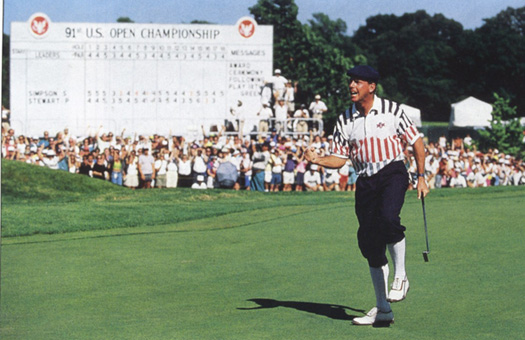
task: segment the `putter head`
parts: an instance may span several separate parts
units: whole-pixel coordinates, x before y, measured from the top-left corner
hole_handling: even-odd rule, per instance
[[[429,261],[428,257],[429,251],[423,251],[422,255],[423,254],[424,261],[427,262]]]

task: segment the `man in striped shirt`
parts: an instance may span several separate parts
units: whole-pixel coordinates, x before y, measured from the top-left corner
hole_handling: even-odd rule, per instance
[[[355,211],[359,221],[358,242],[361,252],[368,262],[376,297],[376,306],[363,317],[354,318],[353,323],[360,325],[371,325],[375,323],[392,323],[394,319],[390,304],[405,299],[409,284],[405,270],[405,227],[400,224],[400,214],[409,181],[408,173],[403,161],[404,157],[403,149],[406,144],[412,145],[417,165],[418,179],[417,190],[418,198],[426,196],[429,191],[424,178],[425,152],[423,142],[416,128],[398,103],[375,96],[376,88],[379,77],[378,72],[369,66],[361,65],[348,70],[350,95],[353,105],[339,116],[334,132],[331,154],[326,156],[320,156],[313,147],[305,152],[306,159],[312,163],[331,168],[341,168],[349,157],[352,161],[359,177],[357,182]],[[386,248],[388,248],[394,263],[394,280],[390,292],[387,291],[389,271]]]

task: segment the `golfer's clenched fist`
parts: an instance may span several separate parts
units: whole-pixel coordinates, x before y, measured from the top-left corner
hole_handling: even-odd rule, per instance
[[[308,162],[316,164],[318,160],[319,155],[316,150],[315,147],[311,146],[305,149],[305,157]]]

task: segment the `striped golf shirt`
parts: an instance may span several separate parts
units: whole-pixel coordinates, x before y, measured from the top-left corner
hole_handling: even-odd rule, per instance
[[[374,175],[391,162],[404,159],[403,148],[403,142],[413,145],[420,136],[418,130],[398,103],[375,96],[373,105],[370,111],[366,116],[356,110],[355,104],[340,115],[334,130],[331,154],[338,157],[351,159],[358,175],[368,177]]]

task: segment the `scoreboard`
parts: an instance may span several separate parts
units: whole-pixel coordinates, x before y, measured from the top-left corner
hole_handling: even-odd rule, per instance
[[[53,134],[67,127],[73,134],[84,135],[87,129],[93,130],[103,126],[103,130],[119,134],[122,129],[140,134],[189,135],[200,133],[202,125],[206,129],[213,125],[221,126],[227,120],[234,120],[229,108],[236,107],[240,99],[246,121],[244,132],[249,132],[257,123],[256,114],[261,107],[260,96],[261,88],[272,75],[273,51],[273,26],[258,25],[251,17],[243,17],[234,25],[179,24],[175,25],[124,23],[105,24],[85,23],[53,23],[44,13],[37,13],[27,22],[13,22],[11,28],[10,67],[11,122],[18,134],[39,135],[45,130]]]

